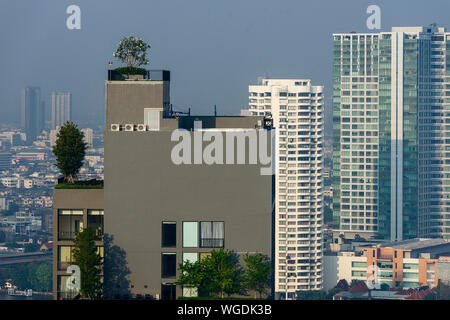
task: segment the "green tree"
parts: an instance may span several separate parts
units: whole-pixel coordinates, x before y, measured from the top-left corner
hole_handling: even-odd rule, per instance
[[[202,272],[207,276],[203,284],[206,291],[219,293],[220,297],[224,298],[225,293],[229,295],[236,293],[240,293],[242,290],[242,276],[241,278],[242,269],[236,256],[232,251],[221,249],[219,250],[212,250],[210,255],[202,260],[203,270]]]
[[[136,37],[130,36],[129,38],[125,37],[121,40],[117,49],[112,55],[125,63],[126,63],[129,68],[133,68],[142,65],[148,64],[150,62],[147,58],[147,50],[152,47],[141,39]]]
[[[30,269],[27,265],[21,264],[20,265],[20,266],[16,268],[16,269],[13,275],[13,281],[14,285],[16,285],[18,289],[23,290],[31,288],[32,286],[30,279]]]
[[[36,269],[34,273],[35,283],[35,284],[33,289],[39,291],[44,292],[48,292],[52,290],[52,265],[48,263],[41,263]]]
[[[53,152],[56,157],[56,166],[64,176],[64,179],[69,182],[73,182],[76,177],[78,172],[83,165],[83,161],[86,154],[87,145],[84,141],[84,133],[78,129],[78,127],[72,122],[66,122],[58,132],[55,146],[53,148]]]
[[[271,278],[272,270],[270,263],[270,260],[268,256],[260,253],[252,254],[244,254],[244,259],[246,266],[244,273],[244,282],[246,289],[254,291],[254,297],[255,299],[258,292],[261,299],[263,292],[264,294],[269,287]]]
[[[95,230],[91,228],[87,228],[77,234],[74,242],[73,253],[73,264],[74,264],[80,267],[81,286],[80,290],[83,297],[90,299],[97,299],[101,297],[103,288],[101,272],[102,272],[102,259],[98,252],[98,248],[95,244]]]
[[[26,253],[31,252],[35,252],[40,250],[40,245],[36,243],[29,243],[31,244],[26,244],[24,247],[24,252]]]
[[[180,275],[176,284],[185,287],[189,288],[191,295],[192,295],[194,289],[200,287],[204,278],[205,278],[204,269],[201,261],[191,262],[187,260],[180,264],[179,265]]]
[[[297,298],[297,300],[326,300],[328,299],[328,295],[326,291],[320,290],[311,290],[307,291],[298,291],[296,292]]]

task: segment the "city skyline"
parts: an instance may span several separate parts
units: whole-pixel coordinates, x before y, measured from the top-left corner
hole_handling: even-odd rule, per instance
[[[18,1],[0,4],[1,26],[5,31],[5,77],[0,77],[0,290],[0,299],[18,296],[59,300],[261,300],[272,309],[272,300],[450,300],[450,26],[448,16],[450,1],[381,0],[377,3],[367,0],[332,1],[257,0],[220,2],[171,0],[136,0],[132,5],[118,1],[36,2]]]
[[[79,5],[83,13],[83,22],[81,30],[69,30],[65,27],[66,5],[58,2],[34,3],[20,1],[3,5],[2,12],[20,13],[24,21],[20,25],[6,17],[0,22],[1,26],[12,25],[11,34],[4,35],[20,50],[34,53],[26,58],[8,50],[3,54],[11,59],[6,71],[13,75],[11,81],[0,83],[6,90],[0,94],[0,118],[5,122],[19,122],[18,107],[20,89],[27,86],[40,86],[44,92],[59,90],[70,90],[74,95],[73,119],[81,123],[92,121],[102,123],[104,119],[103,87],[99,84],[108,67],[108,62],[112,61],[114,66],[121,65],[112,56],[112,48],[124,35],[136,33],[152,45],[150,52],[150,68],[178,70],[173,76],[173,105],[181,109],[191,106],[194,114],[213,114],[215,104],[219,114],[238,114],[240,109],[246,106],[246,85],[258,77],[285,78],[305,77],[324,84],[326,133],[331,133],[331,95],[332,41],[328,38],[333,32],[368,31],[366,25],[368,1],[341,3],[329,1],[320,4],[285,1],[275,6],[267,2],[255,2],[219,4],[215,7],[206,3],[190,5],[181,2],[144,4],[140,3],[131,10],[123,4],[79,1]],[[383,13],[381,31],[388,31],[391,26],[426,25],[435,22],[444,22],[445,13],[450,4],[444,0],[425,4],[419,1],[398,1],[394,4],[382,0],[379,4]],[[126,19],[131,15],[136,16],[136,12],[146,12],[152,16],[159,11],[174,14],[178,23],[164,28],[156,28],[164,14],[145,20],[146,27],[137,19]],[[113,17],[119,12],[126,16],[120,26],[98,17],[102,10],[105,16]],[[271,23],[261,25],[258,20],[270,15]],[[183,17],[173,11],[178,8],[187,12]],[[60,40],[58,47],[48,41],[55,38]],[[402,8],[408,3],[408,15],[404,15]],[[194,13],[203,19],[189,20]],[[51,69],[41,69],[46,65],[54,65]],[[212,85],[210,78],[216,79],[217,85]],[[276,35],[283,30],[282,40]],[[267,47],[267,39],[271,39],[272,45]],[[321,61],[321,63],[305,63],[305,61]],[[51,103],[46,96],[46,105]]]

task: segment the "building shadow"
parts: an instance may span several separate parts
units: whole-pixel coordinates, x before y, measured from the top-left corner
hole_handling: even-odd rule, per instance
[[[131,299],[130,284],[128,277],[131,272],[128,266],[125,250],[114,244],[114,237],[105,233],[104,238],[104,299]]]

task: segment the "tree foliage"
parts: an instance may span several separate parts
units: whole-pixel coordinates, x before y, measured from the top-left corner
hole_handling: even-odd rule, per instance
[[[87,147],[87,145],[84,140],[84,133],[78,129],[78,127],[72,122],[66,122],[60,129],[57,135],[57,139],[53,151],[56,157],[56,166],[64,176],[65,180],[72,183],[83,164],[84,159]]]
[[[91,228],[87,228],[77,234],[74,242],[73,253],[73,264],[74,264],[80,267],[81,286],[80,290],[83,297],[90,299],[97,299],[101,297],[103,288],[101,272],[102,273],[102,259],[95,244],[95,230]]]
[[[52,264],[45,262],[40,263],[21,264],[20,266],[5,267],[0,270],[0,283],[4,283],[6,280],[11,279],[14,285],[20,290],[32,289],[33,291],[46,292],[50,292],[52,289]]]
[[[238,257],[232,251],[222,249],[218,250],[213,250],[210,255],[201,260],[203,268],[203,275],[208,275],[204,278],[203,287],[208,292],[218,293],[222,299],[225,294],[232,295],[230,294],[239,293],[242,289],[241,282],[242,284],[242,269],[239,263]]]
[[[221,249],[211,251],[210,255],[196,262],[185,261],[179,265],[180,275],[177,284],[189,288],[197,288],[200,296],[217,296],[221,298],[235,294],[246,295],[248,290],[254,290],[256,299],[256,293],[263,294],[270,285],[272,271],[269,258],[262,254],[247,254],[243,257],[246,264],[245,270],[240,264],[238,255],[232,251]]]
[[[43,292],[47,292],[52,290],[52,265],[47,263],[41,263],[35,270],[34,275],[34,290]]]
[[[195,289],[202,285],[202,280],[207,277],[204,273],[205,269],[201,261],[191,262],[187,260],[179,265],[180,275],[178,279],[177,284],[181,285],[190,290],[190,295],[192,296]]]
[[[254,298],[256,298],[256,293],[259,293],[259,297],[261,298],[263,293],[270,287],[270,285],[272,270],[268,256],[260,253],[254,254],[244,254],[244,260],[246,264],[246,268],[244,272],[244,281],[246,289],[254,291]]]
[[[297,300],[328,300],[329,298],[329,296],[326,291],[320,290],[310,290],[308,291],[298,291],[296,292]]]
[[[152,47],[141,39],[136,37],[130,36],[129,38],[125,37],[121,40],[117,49],[112,55],[117,58],[123,62],[127,64],[127,66],[131,68],[150,63],[147,57],[147,50]]]

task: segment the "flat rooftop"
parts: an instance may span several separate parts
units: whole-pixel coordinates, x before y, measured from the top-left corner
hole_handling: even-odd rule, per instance
[[[405,250],[418,250],[427,248],[446,244],[450,244],[450,241],[446,239],[433,239],[419,238],[415,238],[417,239],[412,239],[386,243],[377,245],[378,248],[389,248]]]

